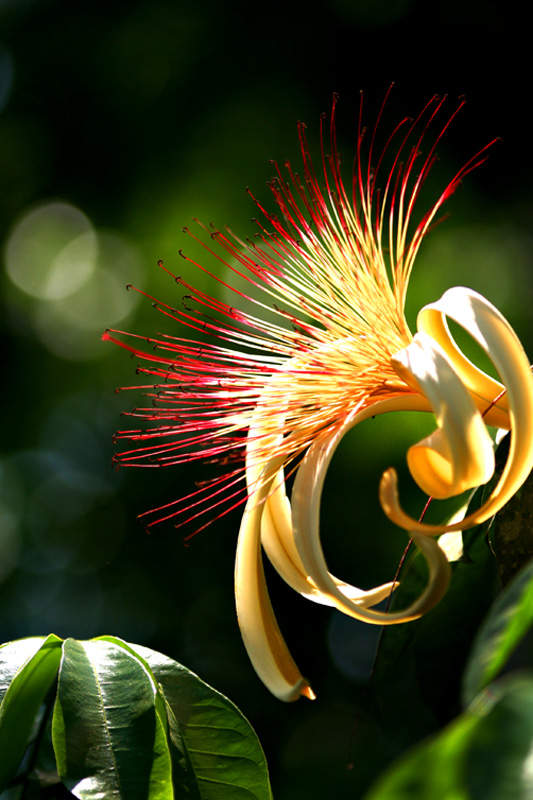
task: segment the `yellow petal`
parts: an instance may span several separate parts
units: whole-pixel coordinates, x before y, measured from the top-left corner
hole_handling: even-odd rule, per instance
[[[270,491],[267,493],[261,518],[261,543],[269,559],[278,573],[288,585],[303,596],[317,603],[330,606],[334,605],[331,599],[318,590],[306,572],[294,541],[291,517],[291,507],[285,491],[284,474],[282,468],[273,479]],[[278,434],[271,434],[261,423],[251,426],[247,442],[246,461],[246,469],[248,492],[252,493],[261,470],[261,460],[269,449],[274,450],[281,445],[282,437]],[[366,591],[346,583],[332,576],[332,580],[336,582],[346,596],[364,607],[374,605],[390,595],[395,585],[390,582]]]
[[[445,353],[431,337],[424,333],[418,333],[411,344],[392,359],[393,366],[402,378],[414,380],[431,403],[436,419],[438,430],[419,443],[410,448],[407,458],[410,471],[414,479],[423,491],[431,497],[442,499],[460,494],[469,489],[487,482],[494,472],[494,455],[493,444],[481,416],[468,392],[450,364]]]
[[[342,612],[357,619],[374,624],[395,624],[415,619],[428,611],[438,603],[446,591],[451,577],[450,567],[447,558],[435,540],[414,533],[413,539],[427,560],[430,574],[428,584],[421,596],[403,611],[393,613],[381,612],[362,607],[345,596],[328,571],[321,545],[319,529],[319,514],[322,490],[326,472],[334,452],[344,434],[360,421],[376,414],[394,409],[392,401],[384,401],[362,411],[352,412],[338,431],[322,438],[313,444],[298,469],[292,496],[292,515],[295,541],[307,572],[315,585]],[[402,398],[400,405],[404,410],[420,405],[416,396],[410,396],[411,404],[407,405],[407,398]]]
[[[307,680],[302,676],[290,654],[276,621],[266,585],[261,557],[261,520],[264,510],[264,502],[269,493],[281,463],[281,459],[275,459],[264,468],[265,478],[260,478],[255,489],[251,493],[245,508],[239,534],[235,568],[235,592],[238,621],[246,649],[257,674],[270,691],[281,700],[288,702],[298,699],[302,694],[313,700],[314,696]]]
[[[319,590],[308,575],[298,553],[294,540],[291,516],[291,507],[285,492],[285,484],[278,482],[283,473],[279,473],[273,484],[278,488],[271,492],[266,500],[261,525],[261,542],[269,559],[282,578],[295,590],[307,599],[323,605],[334,606],[334,602]],[[390,595],[396,585],[392,581],[368,591],[359,588],[346,583],[333,576],[331,578],[346,597],[359,605],[366,607],[377,604]]]
[[[418,317],[425,329],[435,330],[439,327],[434,321],[445,314],[466,329],[485,351],[495,365],[506,391],[512,435],[509,456],[499,482],[485,503],[461,522],[448,525],[429,525],[418,522],[405,513],[399,503],[396,474],[394,470],[385,471],[380,486],[380,499],[385,512],[391,520],[407,530],[436,535],[445,531],[465,529],[481,523],[492,516],[511,498],[524,482],[533,466],[533,378],[527,357],[516,335],[508,323],[495,307],[477,293],[462,287],[457,287],[445,293],[440,301],[424,308]],[[484,375],[469,371],[468,380],[471,393],[483,398],[488,385]],[[463,374],[466,368],[462,360],[459,366]],[[495,398],[487,397],[485,401],[490,402]]]
[[[276,445],[278,437],[273,434],[269,442],[257,427],[250,432],[247,448],[247,479],[249,496],[242,519],[237,548],[235,571],[235,590],[238,620],[246,650],[258,675],[270,691],[281,700],[292,701],[303,695],[313,700],[314,693],[292,658],[277,624],[266,585],[261,557],[262,530],[273,562],[286,581],[303,594],[315,600],[339,608],[345,603],[360,611],[359,617],[378,624],[405,621],[419,616],[437,603],[444,593],[449,579],[449,565],[441,550],[433,540],[422,537],[421,546],[426,551],[431,573],[429,586],[413,609],[394,615],[365,611],[365,607],[378,603],[387,596],[393,588],[391,582],[367,592],[348,585],[334,577],[325,569],[328,583],[334,587],[334,593],[323,591],[309,575],[297,549],[283,482],[282,456],[270,460],[260,473],[259,454]],[[419,395],[407,395],[382,401],[360,412],[356,421],[393,410],[408,410],[429,411],[431,407],[426,399]],[[311,493],[310,489],[304,493],[307,502]]]
[[[306,597],[313,596],[316,590],[308,579],[292,539],[292,526],[290,516],[290,505],[285,492],[284,472],[282,468],[272,478],[270,491],[266,493],[260,522],[261,542],[269,559],[279,574],[292,588]],[[282,442],[282,437],[278,434],[269,433],[268,429],[259,422],[250,427],[246,451],[246,473],[248,494],[251,496],[263,470],[265,455],[268,451],[275,452]]]
[[[471,394],[479,410],[484,413],[496,398],[499,398],[485,416],[486,423],[492,426],[508,430],[510,426],[508,397],[506,391],[500,398],[504,385],[482,371],[467,358],[458,347],[449,330],[445,315],[440,311],[437,303],[424,307],[419,313],[417,320],[417,327],[420,332],[424,332],[433,338],[445,352],[459,377]]]
[[[439,546],[444,552],[449,562],[453,562],[461,560],[464,554],[464,545],[463,541],[462,530],[456,531],[454,530],[440,535],[438,539]],[[469,504],[474,492],[470,492],[461,508],[456,511],[448,520],[449,524],[464,520]]]

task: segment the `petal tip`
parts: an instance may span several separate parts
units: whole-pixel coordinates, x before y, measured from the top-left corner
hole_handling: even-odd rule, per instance
[[[316,699],[316,695],[308,683],[300,692],[301,696],[307,697],[310,700],[314,700]]]
[[[282,691],[280,690],[276,691],[276,687],[271,684],[266,684],[270,691],[281,700],[288,703],[294,702],[300,699],[300,697],[305,697],[310,700],[315,700],[316,696],[309,683],[305,678],[300,677],[300,679],[289,687]]]

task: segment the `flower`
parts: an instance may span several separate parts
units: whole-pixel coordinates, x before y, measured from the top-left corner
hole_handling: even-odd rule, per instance
[[[381,115],[371,138],[366,169],[362,157],[363,133],[360,122],[351,196],[343,184],[335,132],[335,96],[330,126],[331,155],[324,154],[324,117],[321,122],[322,172],[319,178],[312,163],[303,124],[298,125],[304,172],[302,178],[287,164],[289,184],[275,164],[276,176],[270,184],[280,215],[271,215],[255,200],[263,218],[254,241],[242,241],[228,230],[212,229],[211,238],[229,254],[228,260],[204,245],[223,265],[224,276],[212,276],[237,297],[235,307],[193,288],[182,276],[174,280],[186,289],[182,310],[154,301],[160,311],[196,332],[196,338],[147,338],[110,330],[103,336],[136,354],[143,362],[138,371],[152,381],[143,388],[155,407],[137,409],[130,414],[156,426],[117,433],[117,439],[132,441],[136,447],[117,454],[118,462],[128,466],[164,466],[196,460],[216,460],[229,469],[191,494],[158,510],[159,520],[181,516],[188,520],[222,513],[246,499],[237,548],[235,575],[237,613],[244,643],[260,678],[277,697],[286,701],[314,694],[292,659],[277,624],[266,587],[261,556],[261,546],[281,576],[300,594],[372,624],[394,624],[419,617],[441,600],[450,579],[449,561],[434,535],[475,525],[493,515],[523,483],[533,464],[533,380],[528,359],[510,325],[488,301],[468,288],[456,287],[419,312],[417,334],[411,335],[404,314],[406,290],[416,254],[439,209],[468,172],[484,160],[488,144],[457,173],[413,230],[412,217],[421,187],[434,161],[437,144],[462,105],[456,109],[426,154],[421,155],[428,129],[445,101],[434,97],[415,120],[404,119],[394,130],[385,150],[400,140],[390,171],[381,179],[385,152],[374,162],[374,142]],[[493,446],[486,425],[513,430],[510,457],[499,482],[482,507],[455,524],[432,526],[410,518],[399,505],[395,470],[388,470],[381,479],[380,498],[385,513],[410,535],[429,563],[429,582],[421,596],[407,609],[390,613],[372,608],[392,592],[392,582],[365,592],[330,575],[321,549],[318,520],[322,487],[331,456],[346,431],[366,418],[394,410],[417,410],[435,413],[437,431],[408,451],[408,464],[414,480],[433,498],[452,497],[488,481],[494,470]],[[448,330],[446,316],[464,327],[493,360],[502,384],[480,371],[461,353]],[[285,494],[285,468],[297,469],[291,503]],[[228,272],[250,288],[247,292],[225,279]],[[238,302],[251,304],[254,312],[237,310]]]

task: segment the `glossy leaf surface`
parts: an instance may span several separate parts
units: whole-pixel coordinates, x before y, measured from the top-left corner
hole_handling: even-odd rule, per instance
[[[156,800],[174,797],[170,756],[164,727],[156,708],[157,687],[142,663],[124,648],[114,643],[90,641],[82,642],[69,639],[65,641],[52,729],[59,776],[75,796],[83,799],[100,797]]]
[[[148,663],[155,677],[162,687],[165,696],[177,720],[193,766],[201,800],[271,800],[271,794],[265,757],[256,735],[251,726],[234,704],[183,666],[159,653],[136,645],[135,649]]]
[[[52,634],[47,637],[35,637],[8,643],[0,646],[0,792],[4,789],[15,774],[24,755],[39,710],[56,676],[61,656],[61,640]]]

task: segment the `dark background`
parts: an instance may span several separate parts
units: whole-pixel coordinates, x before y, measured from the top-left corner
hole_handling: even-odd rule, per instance
[[[273,171],[268,159],[299,161],[296,120],[304,120],[317,155],[319,113],[330,110],[332,91],[339,92],[338,125],[340,148],[352,163],[360,88],[364,90],[365,121],[372,126],[391,81],[396,82],[385,111],[389,130],[404,115],[415,115],[435,92],[449,94],[449,115],[463,94],[468,101],[440,146],[433,198],[464,162],[492,138],[501,137],[487,163],[469,177],[447,208],[451,218],[431,234],[416,266],[408,308],[411,323],[421,304],[437,299],[448,286],[465,283],[482,292],[506,313],[531,353],[531,159],[529,23],[500,3],[337,0],[312,9],[309,3],[247,4],[204,2],[68,2],[64,0],[0,1],[0,235],[2,239],[2,456],[0,460],[0,640],[47,633],[84,638],[109,633],[158,649],[185,664],[237,703],[256,728],[267,753],[276,798],[357,798],[396,749],[377,718],[358,717],[375,632],[294,596],[269,570],[268,575],[280,623],[304,673],[311,678],[319,699],[286,706],[270,697],[251,669],[241,643],[233,607],[233,559],[240,514],[233,513],[184,544],[184,532],[162,525],[147,536],[135,516],[191,490],[194,469],[111,471],[112,433],[122,424],[118,414],[140,402],[135,393],[114,394],[115,387],[136,384],[135,360],[98,338],[108,325],[145,334],[174,329],[143,300],[123,287],[130,282],[172,304],[180,291],[157,265],[158,259],[201,287],[217,290],[178,257],[180,247],[196,258],[202,252],[180,230],[194,216],[250,236],[256,209],[244,190],[247,185],[272,209],[266,182]],[[407,446],[421,436],[428,424],[406,417],[402,421],[376,420],[353,433],[341,447],[326,488],[325,545],[334,571],[366,587],[391,578],[406,540],[385,522],[376,497],[380,472],[392,463],[401,468]]]

